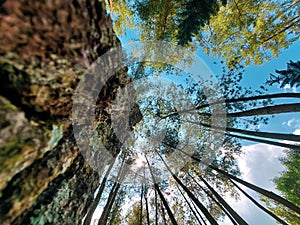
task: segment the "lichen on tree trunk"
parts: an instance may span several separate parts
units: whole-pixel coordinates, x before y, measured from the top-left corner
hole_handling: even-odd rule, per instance
[[[72,97],[75,89],[86,68],[97,58],[112,48],[121,45],[113,31],[111,18],[106,15],[104,3],[96,0],[44,0],[40,1],[30,0],[7,0],[0,2],[0,147],[0,223],[4,225],[13,224],[80,224],[92,202],[94,193],[99,183],[99,175],[86,163],[75,142],[71,123]],[[126,84],[130,80],[126,74],[126,68],[117,73],[107,86],[108,92],[115,93],[109,88]],[[109,116],[104,111],[105,103],[97,107],[103,114],[101,118],[110,131],[109,122],[105,121]],[[112,101],[113,94],[101,96],[101,102]],[[104,137],[109,139],[118,146],[119,144],[112,135]]]

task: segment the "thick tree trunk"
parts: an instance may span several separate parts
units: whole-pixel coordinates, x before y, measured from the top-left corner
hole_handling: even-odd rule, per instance
[[[111,48],[120,44],[113,32],[111,19],[106,15],[104,5],[100,1],[84,0],[64,0],[42,1],[26,0],[5,0],[0,2],[0,122],[0,224],[60,224],[69,225],[80,224],[92,202],[94,193],[99,183],[99,175],[86,163],[75,142],[71,124],[72,96],[83,73],[92,62]],[[125,68],[108,84],[107,89],[126,84],[129,80]],[[106,95],[102,94],[102,102],[112,101],[114,91],[108,91]],[[113,140],[116,150],[120,144]],[[105,102],[99,108],[105,111]],[[99,169],[104,168],[105,159]],[[109,118],[107,114],[100,118]]]

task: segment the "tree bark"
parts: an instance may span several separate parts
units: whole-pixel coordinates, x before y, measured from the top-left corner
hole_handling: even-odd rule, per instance
[[[98,172],[94,171],[84,159],[80,152],[75,140],[71,123],[73,101],[72,97],[79,81],[84,72],[93,61],[113,47],[117,47],[121,44],[114,34],[111,19],[106,14],[104,5],[100,1],[72,0],[35,1],[31,0],[6,0],[0,2],[0,104],[0,153],[0,223],[4,225],[13,224],[65,224],[70,225],[81,224],[83,218],[91,205],[94,193],[99,183],[99,174],[108,162],[103,157]],[[113,100],[113,94],[112,87],[123,86],[131,80],[123,68],[106,87],[108,95],[101,95],[102,103],[97,106],[103,112],[108,102]],[[108,118],[108,114],[102,114],[103,121]],[[112,140],[113,137],[103,135],[103,138]],[[117,152],[120,143],[115,142]]]
[[[115,181],[113,186],[109,194],[105,207],[104,207],[100,218],[98,222],[98,225],[106,225],[108,220],[109,214],[116,198],[118,192],[120,188],[126,173],[126,169],[124,165],[125,161],[125,158],[123,158],[122,163],[118,172],[118,174]]]

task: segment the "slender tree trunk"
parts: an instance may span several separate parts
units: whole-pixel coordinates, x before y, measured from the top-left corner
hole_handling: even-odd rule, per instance
[[[139,220],[139,224],[142,225],[143,221],[143,185],[141,185],[141,189],[140,200],[140,211]]]
[[[121,185],[123,179],[125,175],[124,166],[125,160],[125,156],[122,161],[122,163],[118,172],[118,174],[115,182],[109,194],[107,201],[100,218],[98,224],[99,225],[106,225],[109,215],[109,213],[112,207],[118,192]]]
[[[160,157],[164,164],[168,170],[172,175],[172,176],[175,180],[183,189],[188,195],[195,203],[198,207],[200,209],[211,224],[215,225],[219,224],[217,222],[208,211],[206,208],[193,194],[180,180],[176,175],[172,173],[171,169],[169,167],[166,163],[165,161],[160,154],[156,151]]]
[[[107,178],[114,164],[115,160],[115,158],[110,164],[110,165],[102,181],[97,194],[95,199],[94,200],[90,209],[84,221],[84,225],[90,225],[91,223],[92,217],[94,213],[101,198],[103,192],[106,185]]]
[[[231,117],[229,118],[236,117],[241,117],[256,116],[269,115],[286,113],[299,112],[300,112],[300,104],[298,103],[292,103],[290,104],[283,104],[258,108],[246,110],[238,112],[233,113],[221,114],[214,114],[203,112],[195,112],[196,114],[209,117],[213,116],[222,117]],[[177,112],[176,112],[177,114],[179,113]]]
[[[191,203],[193,206],[196,212],[199,216],[204,225],[208,225],[207,224],[200,212],[198,210],[194,202],[192,201]]]
[[[157,195],[157,191],[155,190],[154,189],[155,193],[155,225],[158,225],[158,206]]]
[[[162,213],[162,219],[164,223],[164,225],[168,225],[167,222],[165,211],[163,204],[163,203],[160,204]]]
[[[262,139],[253,138],[244,136],[236,135],[228,133],[225,134],[232,137],[233,137],[242,139],[251,141],[260,143],[264,143],[267,144],[281,147],[286,148],[297,150],[300,150],[300,145],[293,145],[280,142],[276,142]]]
[[[235,181],[230,180],[234,185],[237,188],[249,199],[258,207],[271,216],[280,223],[284,225],[288,225],[287,223],[273,213],[269,210],[263,206],[259,203],[247,193],[234,182]]]
[[[238,132],[242,134],[246,134],[254,136],[264,137],[266,138],[275,137],[279,139],[285,140],[287,140],[283,138],[287,138],[288,140],[299,141],[299,135],[288,134],[270,133],[264,132],[244,131],[240,129],[230,128],[226,128],[222,129],[221,127],[213,126],[202,123],[186,120],[182,121],[194,124],[201,125],[208,128],[222,131],[222,130],[226,131],[230,131],[225,133],[227,134],[225,135],[241,139],[262,143],[273,145],[285,148],[296,149],[300,149],[300,145],[295,145],[279,142],[272,141],[268,140],[255,138],[251,137],[237,135],[229,133],[230,132]],[[256,136],[255,132],[256,133],[258,134]]]
[[[192,207],[191,205],[183,193],[178,186],[177,184],[176,186],[180,193],[182,197],[183,197],[189,208],[192,212],[194,216],[198,222],[199,225],[203,225],[202,224],[195,211]]]
[[[189,173],[189,175],[198,186],[199,188],[200,186],[201,190],[203,190],[206,195],[208,196],[221,208],[231,221],[234,225],[237,225],[237,223],[234,219],[233,217],[220,202],[215,199],[211,193],[210,193],[196,181],[194,177],[192,177]]]
[[[213,194],[224,207],[232,216],[237,222],[238,224],[243,225],[248,225],[244,219],[239,216],[229,205],[209,184],[200,176],[199,177],[203,183],[204,182],[205,184]]]
[[[230,132],[243,134],[251,136],[255,136],[263,138],[267,138],[274,139],[291,141],[300,142],[300,135],[289,134],[279,133],[262,132],[258,131],[252,131],[239,129],[226,127],[226,128],[216,126],[212,126],[208,124],[200,123],[195,123],[193,124],[198,124],[203,126],[209,128],[220,130],[224,130]],[[193,123],[192,121],[185,120],[188,121],[186,122]]]
[[[300,98],[300,93],[278,93],[274,94],[270,94],[257,96],[244,97],[233,99],[227,99],[223,101],[216,101],[209,104],[203,104],[191,109],[188,109],[172,113],[162,117],[162,119],[165,118],[176,115],[179,113],[186,113],[193,112],[196,110],[204,109],[204,108],[213,106],[214,105],[222,104],[227,103],[232,103],[245,101],[244,102],[248,101],[261,100],[265,100],[275,98]]]
[[[106,225],[108,219],[109,213],[113,204],[117,193],[120,187],[120,184],[116,181],[113,186],[109,194],[105,207],[104,206],[103,211],[99,220],[98,225]]]
[[[154,185],[154,187],[157,191],[157,193],[158,193],[163,204],[167,211],[169,217],[172,223],[172,224],[177,225],[178,225],[176,220],[175,219],[174,215],[171,210],[167,202],[159,188],[158,183],[157,185],[156,180],[151,167],[149,162],[147,158],[148,157],[145,157],[151,174]]]
[[[290,104],[285,104],[270,106],[259,108],[247,110],[240,112],[233,113],[229,113],[225,116],[230,117],[240,117],[255,116],[268,115],[285,113],[298,112],[300,112],[300,104],[298,103],[294,103]]]
[[[204,162],[202,160],[195,156],[193,156],[179,149],[178,150],[185,154],[189,156],[193,159],[197,161],[202,164],[207,166],[221,174],[222,174],[228,178],[229,178],[253,190],[282,204],[300,215],[300,208],[289,201],[272,192],[266,190],[255,185],[245,181],[223,170],[211,165]]]
[[[150,216],[148,202],[147,191],[145,191],[144,195],[146,207],[147,219],[147,225],[150,225]],[[145,185],[144,189],[147,190]]]

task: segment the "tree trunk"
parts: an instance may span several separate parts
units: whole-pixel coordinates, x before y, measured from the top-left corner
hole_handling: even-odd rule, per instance
[[[228,217],[234,225],[237,225],[236,221],[234,219],[230,213],[221,205],[221,203],[216,200],[211,193],[210,193],[197,182],[194,177],[192,177],[189,173],[189,175],[194,181],[203,192],[204,190],[204,193],[214,201],[223,211]]]
[[[147,225],[150,225],[150,215],[149,208],[148,203],[149,205],[148,201],[147,192],[148,188],[146,188],[146,184],[144,188],[146,190],[144,194],[145,203],[146,207],[147,219]]]
[[[252,197],[241,188],[234,182],[231,180],[230,180],[239,191],[240,191],[249,199],[259,208],[271,216],[275,219],[280,223],[284,225],[288,225],[287,223],[273,213],[259,203]]]
[[[188,195],[194,202],[197,206],[202,212],[211,224],[216,225],[218,225],[217,221],[216,221],[208,211],[206,208],[194,195],[180,180],[175,174],[173,174],[171,170],[164,160],[161,155],[157,152],[164,164],[168,170],[172,175],[172,176],[174,179],[179,185]]]
[[[140,210],[139,221],[139,225],[142,225],[143,221],[143,185],[141,185],[141,189],[140,200]]]
[[[114,164],[115,159],[114,161],[112,161],[102,181],[99,189],[95,199],[94,200],[90,208],[84,221],[84,225],[90,225],[91,223],[92,217],[97,207],[100,200],[105,187],[106,186],[107,178]]]
[[[176,186],[180,193],[182,197],[183,197],[189,208],[192,212],[197,221],[199,225],[203,225],[202,224],[195,211],[192,207],[190,203],[185,196],[178,186],[177,184]]]
[[[149,162],[147,158],[146,159],[152,178],[154,187],[160,197],[161,200],[163,204],[166,209],[170,219],[171,220],[173,225],[177,225],[177,221],[175,219],[174,215],[171,210],[167,202],[158,185],[158,183],[157,183],[151,167]]]
[[[158,225],[158,206],[157,191],[155,190],[154,189],[155,193],[155,225]]]
[[[300,215],[300,208],[294,204],[289,201],[270,191],[266,190],[248,182],[241,179],[227,172],[212,165],[207,164],[197,157],[189,155],[189,154],[183,151],[180,151],[183,153],[190,156],[193,159],[197,161],[202,164],[207,166],[219,173],[230,179],[231,179],[245,186],[250,189],[255,191],[277,202],[282,204]]]
[[[279,133],[264,132],[256,131],[252,131],[239,129],[233,128],[228,127],[224,128],[216,126],[212,126],[208,124],[200,123],[194,123],[210,128],[220,130],[225,130],[229,132],[238,133],[246,135],[259,137],[264,138],[276,139],[281,140],[291,141],[300,142],[300,135],[289,134]],[[190,121],[186,121],[190,123],[192,122]]]
[[[178,113],[190,113],[195,111],[196,110],[205,109],[203,108],[209,107],[220,104],[229,103],[242,102],[260,100],[265,100],[277,98],[300,98],[300,93],[278,93],[274,94],[258,95],[257,96],[243,97],[231,99],[226,99],[222,101],[217,101],[205,104],[200,105],[192,109],[187,109],[171,113],[165,116],[161,117],[162,119],[165,118],[176,115],[178,115]]]
[[[103,209],[103,211],[99,220],[98,225],[106,225],[108,220],[109,214],[116,198],[118,192],[120,188],[126,173],[126,169],[124,169],[125,157],[124,157],[116,178],[116,180],[110,192],[105,206]]]
[[[72,0],[35,1],[31,0],[5,0],[0,2],[0,114],[0,224],[64,224],[68,225],[81,224],[83,218],[91,205],[94,193],[99,183],[99,174],[86,163],[76,144],[71,124],[73,100],[72,96],[83,73],[92,62],[111,48],[121,45],[112,29],[112,20],[106,15],[104,5],[100,1]],[[130,80],[124,68],[108,85],[107,89],[125,84]],[[98,107],[105,111],[105,102],[112,101],[113,95],[101,95],[102,105]],[[102,171],[107,162],[104,158],[98,172]],[[109,116],[105,114],[101,118],[105,119]],[[114,141],[117,150],[119,144]],[[113,138],[105,136],[104,140]]]
[[[218,200],[221,204],[231,215],[236,221],[239,224],[247,225],[246,221],[242,220],[244,219],[240,217],[229,205],[214,189],[213,187],[212,187],[200,176],[201,181],[205,183],[205,184],[213,194]]]
[[[226,127],[226,128],[219,127],[197,122],[186,120],[182,120],[182,121],[203,126],[210,129],[218,130],[220,130],[216,132],[222,132],[222,129],[223,130],[227,131],[225,135],[230,136],[236,138],[243,139],[260,143],[264,143],[266,144],[273,145],[285,148],[296,149],[300,149],[300,145],[295,145],[279,142],[262,139],[260,139],[252,137],[243,136],[232,134],[233,133],[240,133],[242,134],[255,136],[263,138],[271,138],[283,140],[288,140],[292,141],[299,142],[299,135],[288,134],[276,133],[263,132],[253,131],[244,130]]]
[[[256,116],[269,115],[285,113],[298,112],[300,112],[300,104],[298,103],[294,103],[290,104],[285,104],[270,106],[268,106],[260,108],[252,109],[234,113],[229,113],[225,116],[230,117],[237,117]]]

